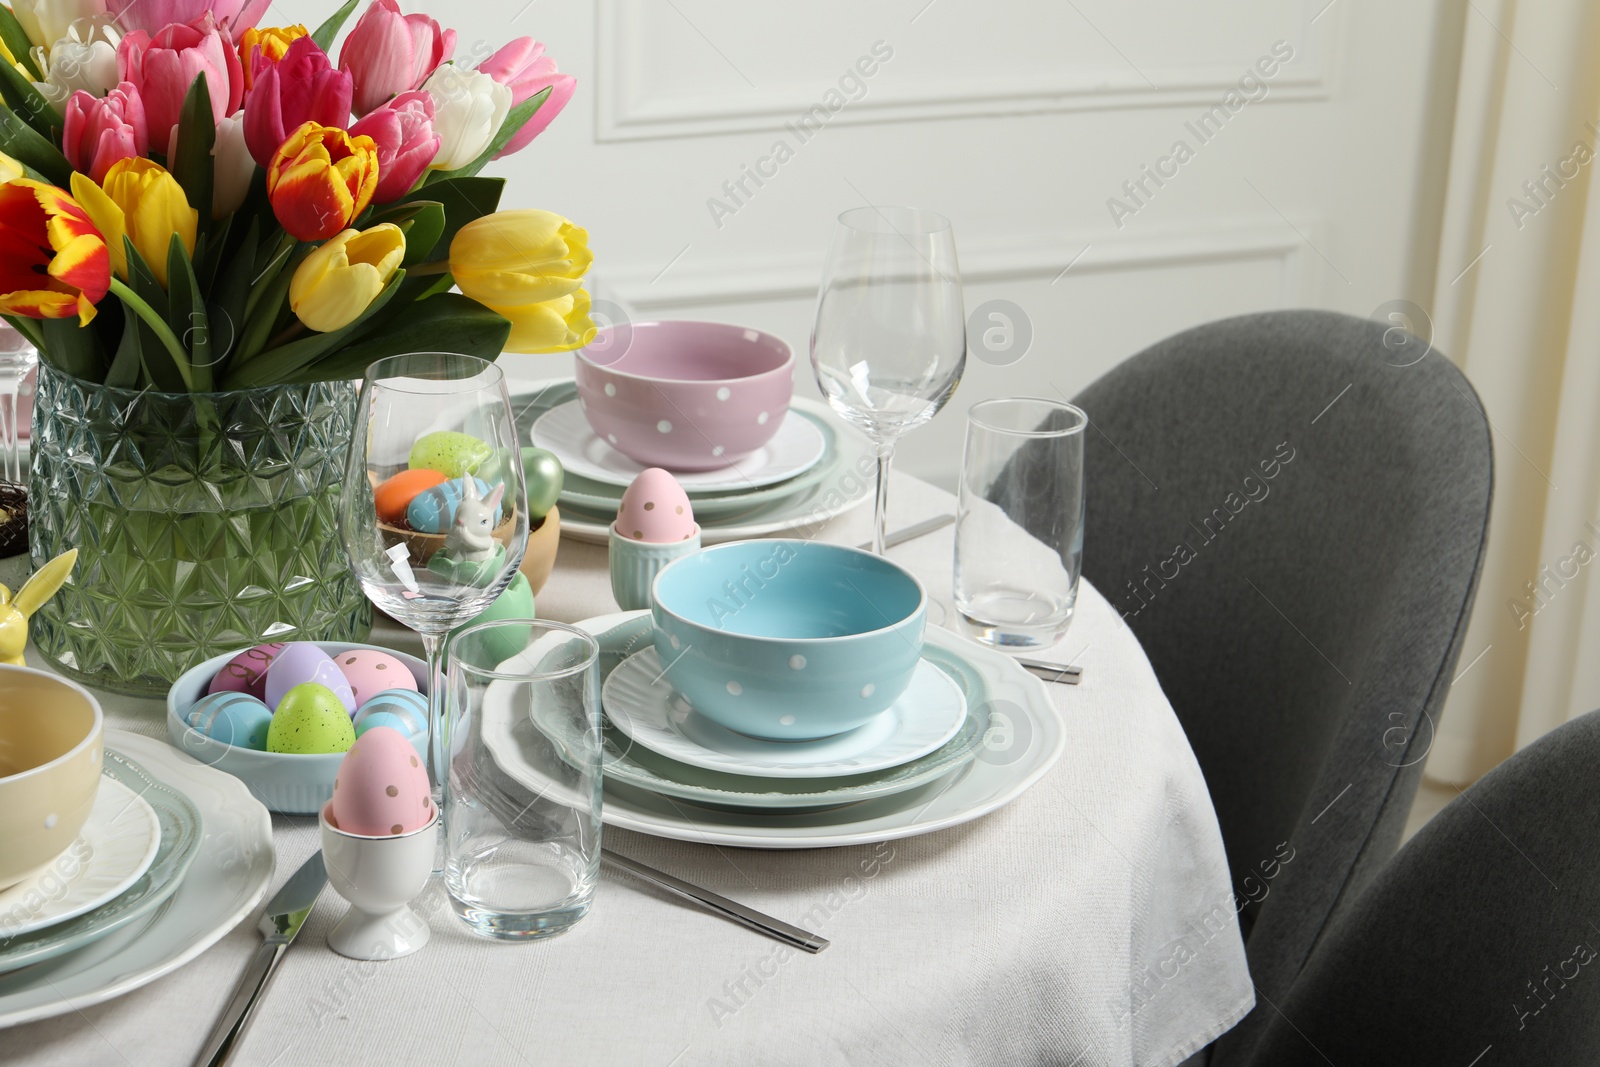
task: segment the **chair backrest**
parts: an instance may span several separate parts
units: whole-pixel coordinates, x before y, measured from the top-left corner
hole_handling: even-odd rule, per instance
[[[1294,1067],[1301,1064],[1536,1064],[1542,1067],[1588,1067],[1600,1060],[1600,783],[1600,712],[1592,712],[1547,735],[1494,770],[1430,821],[1350,907],[1335,918],[1300,978],[1268,1022],[1251,1064],[1261,1067]]]
[[[1087,522],[1083,572],[1121,612],[1142,643],[1195,751],[1211,792],[1233,872],[1252,974],[1266,998],[1288,989],[1341,898],[1367,881],[1394,853],[1457,662],[1482,563],[1492,489],[1491,435],[1473,388],[1445,357],[1374,322],[1326,312],[1289,310],[1210,323],[1168,339],[1119,365],[1076,398],[1092,421],[1086,442]],[[1264,1004],[1218,1044],[1216,1065],[1248,1050],[1268,1009]]]

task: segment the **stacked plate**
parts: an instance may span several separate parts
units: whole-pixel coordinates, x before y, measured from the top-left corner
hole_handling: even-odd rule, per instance
[[[769,848],[821,847],[893,839],[932,831],[976,818],[1012,800],[1042,776],[1060,755],[1064,736],[1045,687],[1008,658],[935,628],[928,631],[922,661],[906,694],[886,712],[859,729],[812,742],[766,742],[729,731],[705,718],[659,681],[661,668],[652,644],[649,612],[629,612],[579,623],[600,643],[605,722],[603,756],[605,823],[669,838]],[[559,722],[537,723],[560,744],[576,748],[583,739],[565,736]]]
[[[262,897],[273,868],[270,816],[236,779],[204,766],[153,739],[108,730],[102,778],[91,814],[72,845],[41,871],[0,893],[0,1027],[78,1010],[146,984],[199,954],[240,921]]]
[[[869,500],[875,461],[867,438],[836,421],[823,404],[796,398],[770,442],[734,465],[711,471],[677,473],[676,478],[689,495],[706,544],[816,526]],[[567,472],[560,500],[563,535],[604,544],[626,488],[645,467],[600,438],[579,408],[576,385],[569,379],[512,397],[522,439],[556,454]]]

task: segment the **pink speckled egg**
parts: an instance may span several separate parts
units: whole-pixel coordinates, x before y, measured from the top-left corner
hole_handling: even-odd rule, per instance
[[[393,655],[376,649],[359,649],[337,654],[333,657],[337,666],[349,683],[358,709],[382,691],[393,689],[418,690],[417,682],[405,665]]]
[[[333,692],[340,702],[352,716],[359,707],[348,680],[329,656],[316,644],[309,642],[290,642],[279,652],[267,671],[264,698],[268,706],[274,709],[278,707],[284,695],[297,686],[308,683],[323,685]]]
[[[286,646],[282,641],[259,645],[240,653],[230,660],[213,679],[207,690],[207,695],[222,692],[246,693],[258,699],[264,699],[266,674],[277,655]]]
[[[614,528],[620,536],[640,542],[663,544],[679,542],[693,537],[697,529],[690,501],[684,489],[668,471],[660,468],[650,468],[641,472],[623,494]]]
[[[427,774],[412,744],[397,729],[378,725],[359,736],[341,763],[327,811],[329,824],[348,834],[377,837],[400,835],[423,829],[435,816]]]

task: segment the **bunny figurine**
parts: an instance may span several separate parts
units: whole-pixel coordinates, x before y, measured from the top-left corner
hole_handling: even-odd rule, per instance
[[[25,666],[23,654],[28,641],[28,621],[32,614],[55,594],[66,581],[75,564],[78,553],[75,548],[48,562],[28,579],[14,597],[4,585],[0,585],[0,663],[18,666]]]
[[[457,509],[453,523],[442,549],[442,553],[460,562],[481,563],[491,560],[495,554],[496,544],[493,537],[505,488],[503,483],[497,485],[486,498],[480,498],[477,479],[470,475],[463,478],[463,497]]]

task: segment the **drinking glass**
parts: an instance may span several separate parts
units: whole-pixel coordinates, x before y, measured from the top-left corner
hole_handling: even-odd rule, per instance
[[[19,396],[24,380],[38,363],[38,351],[28,339],[8,324],[0,323],[0,481],[15,485],[24,485],[26,481],[19,441]]]
[[[822,282],[811,344],[811,358],[819,387],[833,409],[872,438],[879,463],[873,541],[875,553],[884,553],[888,480],[896,439],[933,418],[947,403],[961,379],[966,356],[966,325],[956,248],[950,221],[935,213],[913,208],[868,206],[841,213]]]
[[[487,610],[515,577],[525,551],[529,526],[525,485],[517,432],[504,375],[496,365],[474,357],[445,353],[420,353],[383,358],[368,367],[361,392],[339,505],[339,528],[352,568],[366,595],[379,609],[419,633],[434,682],[430,687],[430,772],[437,797],[441,782],[442,644],[448,632]],[[475,480],[456,478],[458,504],[445,503],[439,510],[447,535],[414,531],[404,516],[378,516],[374,489],[408,468],[418,439],[439,431],[454,431],[454,450],[443,453],[443,465],[463,464]]]
[[[954,563],[954,600],[968,634],[985,643],[1018,651],[1047,647],[1063,636],[1072,618],[1081,573],[1085,503],[1083,487],[1083,440],[1088,417],[1073,405],[1035,398],[1008,398],[980,402],[970,408],[960,481]]]
[[[529,620],[497,620],[475,624],[455,634],[449,642],[448,777],[444,796],[445,880],[454,911],[479,935],[502,940],[529,940],[557,934],[582,918],[590,906],[601,855],[601,743],[599,648],[592,636],[567,625]]]

